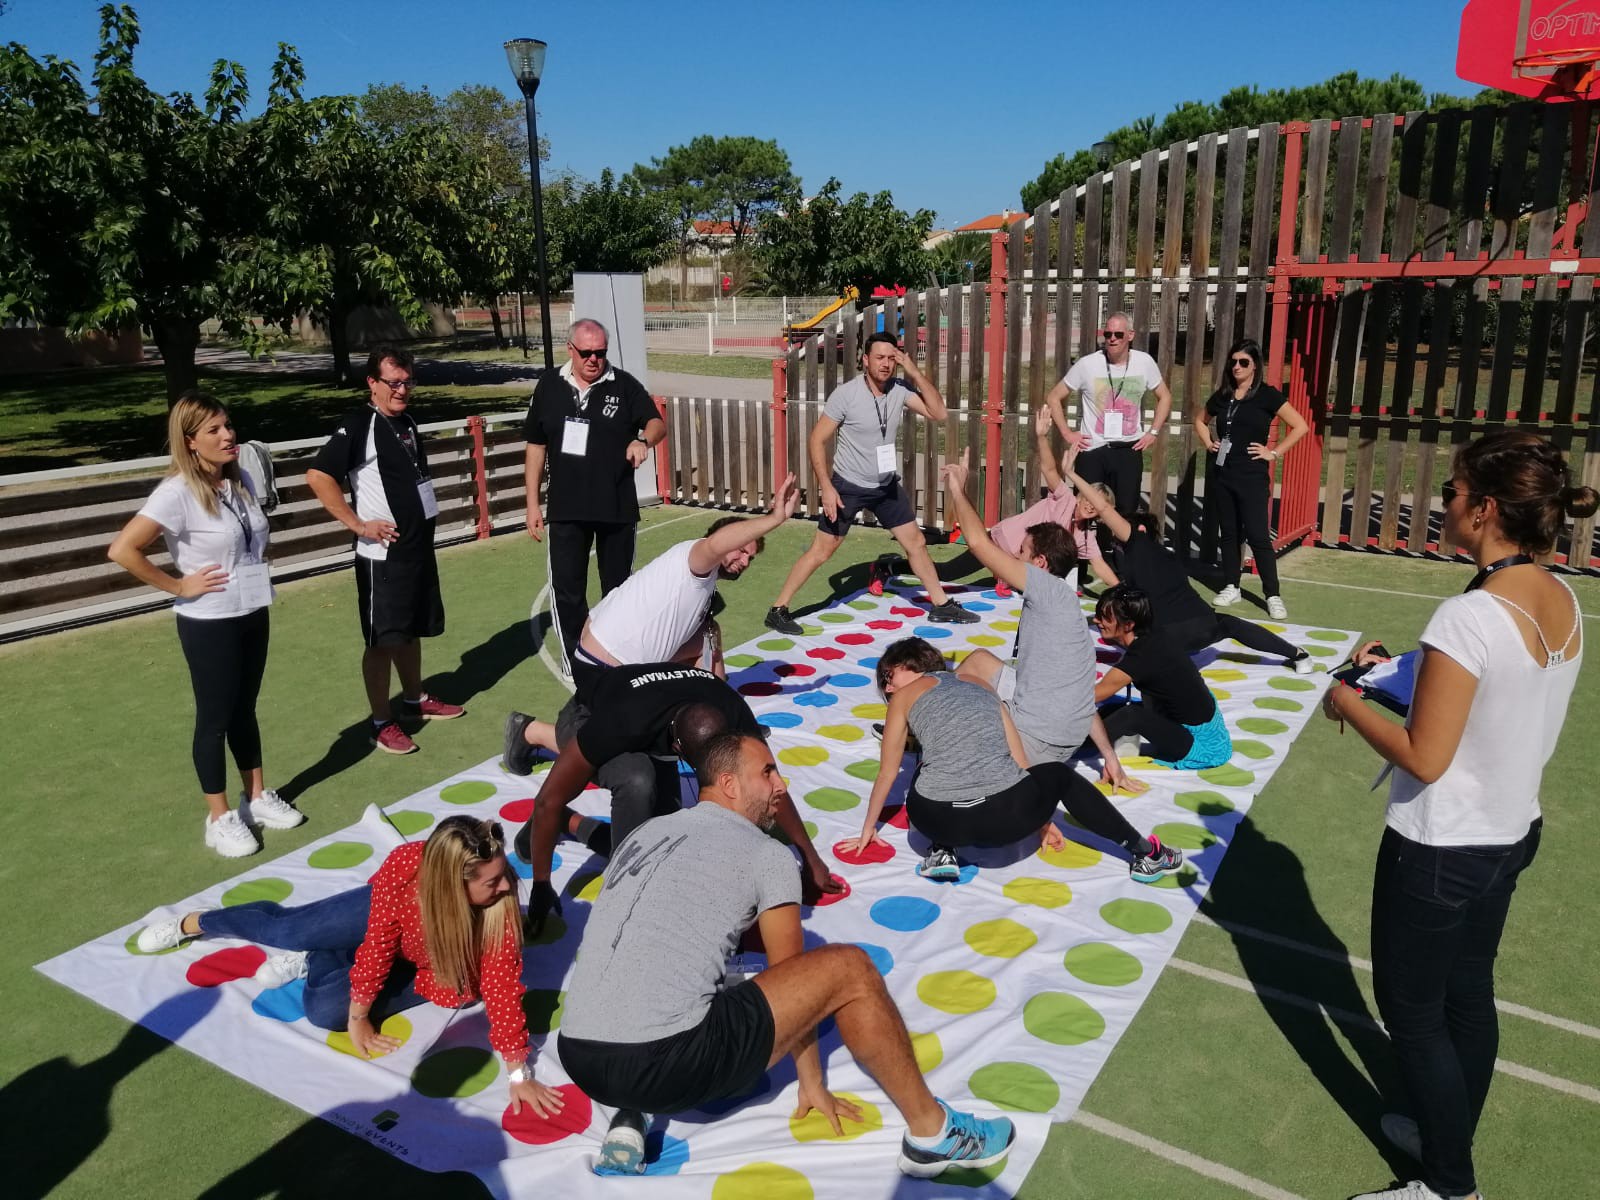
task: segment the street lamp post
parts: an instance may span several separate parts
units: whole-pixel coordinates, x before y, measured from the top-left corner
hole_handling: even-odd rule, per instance
[[[528,148],[536,244],[536,252],[541,310],[544,363],[546,371],[554,369],[553,341],[540,179],[535,100],[547,50],[547,43],[534,39],[520,38],[505,42],[504,47],[510,67],[524,98],[528,138]]]

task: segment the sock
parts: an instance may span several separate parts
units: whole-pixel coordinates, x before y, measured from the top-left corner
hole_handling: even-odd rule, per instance
[[[389,719],[371,718],[371,722],[375,729],[380,730],[385,726],[393,721]]]
[[[415,699],[402,696],[402,702],[408,705],[419,706],[424,700],[428,698],[427,693],[423,692]]]
[[[948,1107],[940,1100],[940,1104],[944,1119],[940,1129],[936,1134],[926,1137],[917,1137],[907,1132],[906,1139],[915,1145],[925,1148],[931,1148],[948,1135],[950,1124],[950,1113]]]

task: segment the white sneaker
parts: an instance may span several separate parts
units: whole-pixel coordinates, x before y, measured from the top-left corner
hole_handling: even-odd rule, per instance
[[[1242,590],[1236,585],[1229,585],[1216,594],[1213,600],[1213,606],[1219,608],[1228,607],[1239,602],[1242,597]]]
[[[1289,662],[1296,675],[1308,675],[1314,672],[1314,664],[1312,658],[1308,653],[1303,651]]]
[[[1420,1180],[1413,1180],[1400,1187],[1353,1196],[1350,1200],[1446,1200]]]
[[[256,825],[279,829],[289,829],[304,823],[306,816],[280,797],[275,791],[268,789],[253,798],[242,796],[238,808],[241,819],[248,825]]]
[[[1381,1115],[1380,1126],[1383,1134],[1390,1143],[1416,1161],[1420,1163],[1422,1159],[1422,1152],[1419,1127],[1414,1119],[1400,1114],[1386,1113]]]
[[[307,954],[303,952],[289,952],[268,957],[255,973],[253,978],[269,989],[283,986],[306,975]]]
[[[259,847],[254,836],[236,811],[231,810],[215,820],[207,818],[204,833],[205,844],[224,857],[233,858],[245,857],[256,853]]]
[[[1274,595],[1266,598],[1266,605],[1269,616],[1275,620],[1286,620],[1288,615],[1287,608],[1281,596]]]
[[[1114,753],[1119,760],[1140,757],[1142,748],[1141,739],[1137,734],[1126,734],[1117,738],[1113,744]]]
[[[136,944],[140,952],[146,954],[155,954],[175,947],[189,938],[181,930],[182,918],[180,917],[155,923],[145,928],[137,935]]]

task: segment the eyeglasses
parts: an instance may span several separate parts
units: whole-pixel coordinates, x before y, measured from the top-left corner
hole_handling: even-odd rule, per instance
[[[1470,497],[1479,495],[1463,489],[1458,489],[1452,481],[1444,483],[1441,487],[1441,496],[1444,507],[1448,507],[1458,496],[1463,495]]]
[[[1245,357],[1238,357],[1230,359],[1230,365],[1234,367],[1248,367],[1253,368],[1254,364],[1253,358]]]
[[[1131,337],[1131,331],[1106,329],[1101,331],[1103,337],[1108,340],[1123,340]]]
[[[379,381],[392,391],[398,392],[411,390],[415,385],[415,381],[411,379],[392,380],[379,377]]]
[[[569,343],[569,347],[580,357],[585,360],[597,358],[604,359],[607,355],[607,348],[591,349],[583,349]]]

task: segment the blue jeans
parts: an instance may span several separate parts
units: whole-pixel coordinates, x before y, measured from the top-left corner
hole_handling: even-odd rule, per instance
[[[369,884],[303,906],[287,907],[266,900],[203,912],[199,919],[202,935],[232,937],[283,950],[308,952],[304,1001],[307,1019],[319,1028],[340,1032],[346,1028],[350,998],[350,973],[356,951],[366,936],[371,897]],[[388,977],[373,1005],[373,1022],[380,1025],[383,1017],[426,1002],[414,989],[416,967],[398,953]]]
[[[1473,1137],[1491,1081],[1498,1050],[1498,1022],[1494,1001],[1493,966],[1517,879],[1537,853],[1543,821],[1535,821],[1522,840],[1506,846],[1435,847],[1416,843],[1387,828],[1380,845],[1374,885],[1371,930],[1376,998],[1421,1135],[1424,1183],[1446,1197],[1470,1195],[1476,1188],[1471,1152]]]

